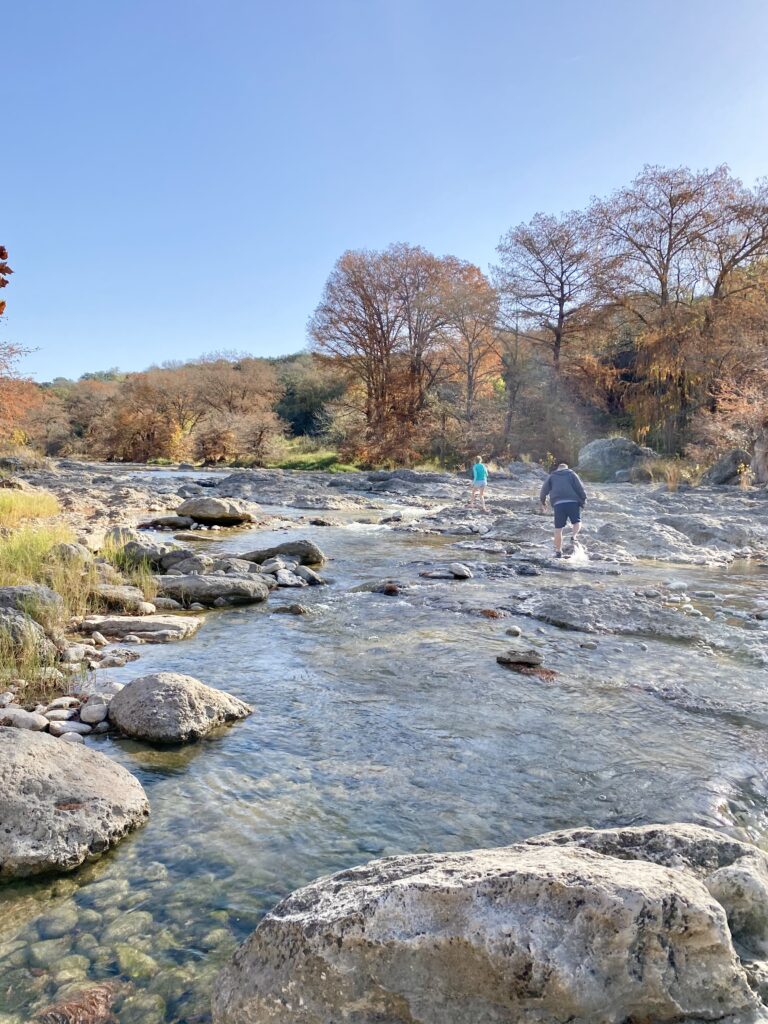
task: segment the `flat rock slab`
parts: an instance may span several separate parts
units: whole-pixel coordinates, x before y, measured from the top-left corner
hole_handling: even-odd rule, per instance
[[[111,699],[109,714],[112,723],[126,735],[156,743],[181,743],[202,738],[220,725],[248,716],[251,712],[251,707],[232,695],[208,686],[190,676],[169,672],[162,672],[134,679]]]
[[[243,604],[264,602],[269,596],[269,587],[255,573],[244,576],[204,575],[191,574],[178,576],[162,576],[157,578],[158,592],[162,597],[174,599],[187,606],[194,603],[199,603],[209,607],[215,604]]]
[[[268,915],[215,980],[213,1024],[336,1024],[343,1020],[374,1024],[564,1024],[569,1021],[609,1024],[632,1020],[667,1024],[707,1020],[764,1021],[762,1001],[749,985],[748,970],[734,951],[733,939],[742,944],[766,905],[765,854],[709,830],[675,825],[608,833],[560,834],[505,848],[449,854],[390,857],[322,879],[288,897]],[[756,913],[739,916],[748,901]]]
[[[64,742],[46,734],[0,727],[0,880],[20,878],[48,872],[70,871],[94,855],[101,854],[114,845],[128,832],[144,822],[149,813],[148,800],[138,780],[108,757],[90,748]]]
[[[177,516],[189,518],[199,523],[221,525],[235,525],[256,522],[255,518],[245,502],[234,499],[201,496],[188,498],[176,510]]]
[[[126,636],[134,635],[149,642],[164,642],[185,639],[195,634],[202,624],[202,619],[193,616],[169,614],[165,615],[158,614],[149,616],[105,615],[95,615],[87,617],[81,625],[82,631],[88,633],[98,632],[110,639],[119,640]]]

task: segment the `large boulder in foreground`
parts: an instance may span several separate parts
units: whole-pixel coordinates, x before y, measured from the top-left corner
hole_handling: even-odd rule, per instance
[[[662,826],[650,828],[560,833],[501,849],[388,858],[323,879],[289,896],[270,913],[217,977],[213,1002],[214,1024],[337,1024],[345,1019],[360,1024],[618,1024],[625,1021],[676,1022],[710,1020],[757,1020],[763,1007],[733,946],[743,928],[745,902],[766,906],[766,857],[757,849],[696,826]],[[729,930],[729,904],[738,908]]]
[[[88,858],[104,852],[119,841],[126,833],[143,823],[149,813],[148,801],[140,783],[126,770],[101,753],[86,747],[62,742],[48,734],[0,727],[0,879],[5,880],[76,868]]]
[[[135,679],[124,687],[112,698],[109,711],[110,721],[126,735],[156,743],[181,743],[202,738],[220,725],[248,716],[252,710],[250,706],[232,695],[208,686],[188,675],[170,672],[162,672]]]
[[[190,574],[175,576],[162,576],[157,578],[158,592],[162,597],[171,598],[187,606],[196,602],[207,606],[216,606],[265,602],[269,595],[269,586],[255,575],[243,576],[207,575]]]
[[[308,539],[299,539],[285,542],[270,548],[257,550],[238,556],[242,559],[260,564],[274,557],[285,556],[296,560],[303,565],[321,565],[325,563],[326,557],[318,546]]]
[[[631,470],[643,463],[658,458],[657,454],[650,448],[640,446],[625,437],[598,439],[590,442],[580,450],[577,470],[585,479],[600,482],[612,481],[616,479],[616,474],[626,470]]]
[[[178,516],[190,518],[196,522],[208,525],[220,525],[231,526],[255,522],[255,518],[245,503],[236,499],[203,496],[187,498],[175,511]]]

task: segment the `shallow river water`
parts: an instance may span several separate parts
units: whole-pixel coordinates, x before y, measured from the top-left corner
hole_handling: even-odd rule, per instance
[[[90,742],[138,775],[152,803],[149,823],[106,857],[67,878],[5,887],[0,894],[0,1024],[20,1024],[47,1003],[66,997],[86,980],[132,977],[121,991],[115,1014],[120,1023],[208,1022],[212,979],[223,962],[281,896],[318,876],[386,854],[500,845],[555,828],[684,820],[739,830],[760,841],[766,826],[768,731],[765,668],[702,648],[645,638],[601,636],[596,650],[580,648],[585,637],[518,616],[496,620],[440,608],[434,598],[457,594],[491,608],[503,600],[506,581],[419,582],[420,567],[475,554],[450,547],[450,540],[351,524],[302,530],[327,552],[330,586],[272,593],[268,605],[210,613],[196,637],[177,645],[143,646],[139,662],[107,674],[122,681],[159,669],[185,672],[251,702],[254,715],[206,741],[169,751],[108,737]],[[637,588],[673,578],[727,597],[731,607],[755,599],[766,578],[744,566],[715,571],[639,563],[610,582]],[[552,683],[510,672],[495,663],[513,623],[546,652],[545,664],[558,674]],[[390,597],[355,589],[388,575],[422,584],[406,596]],[[243,551],[286,537],[261,531],[205,545]],[[535,584],[561,588],[564,602],[580,578],[549,573]],[[313,608],[309,616],[273,615],[274,607],[299,599]],[[682,683],[691,691],[687,702],[663,698]]]

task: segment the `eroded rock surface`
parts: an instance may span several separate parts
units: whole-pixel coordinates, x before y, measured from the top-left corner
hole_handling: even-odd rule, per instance
[[[719,899],[727,887],[716,882],[722,872],[739,872],[743,885],[762,877],[767,860],[760,850],[703,828],[685,825],[551,834],[510,847],[453,854],[392,857],[325,878],[289,896],[268,915],[217,978],[213,1004],[214,1024],[338,1024],[342,1019],[367,1024],[614,1024],[627,1021],[675,1022],[709,1020],[764,1021],[763,1003],[750,985],[761,964],[741,962],[733,944],[752,935],[741,923],[745,896]],[[748,892],[761,913],[766,899],[754,883]]]
[[[110,718],[115,726],[127,735],[157,743],[181,743],[201,738],[223,724],[245,717],[251,713],[251,707],[232,695],[208,686],[190,676],[171,672],[162,672],[135,679],[120,690],[112,699],[109,710]]]
[[[140,784],[129,772],[101,753],[78,745],[64,743],[45,733],[0,727],[0,879],[20,878],[53,871],[70,871],[91,856],[102,853],[119,841],[126,833],[144,822],[149,812],[148,800]]]

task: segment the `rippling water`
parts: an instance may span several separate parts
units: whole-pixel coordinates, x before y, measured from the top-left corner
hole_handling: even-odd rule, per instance
[[[504,581],[420,582],[419,568],[459,554],[448,541],[358,524],[305,530],[330,555],[328,587],[274,592],[268,606],[211,613],[198,635],[182,644],[141,648],[141,662],[108,674],[122,681],[160,668],[188,673],[253,703],[254,715],[206,741],[168,752],[108,737],[92,742],[139,776],[151,799],[151,822],[106,857],[68,878],[5,887],[0,894],[0,1024],[20,1024],[53,999],[66,998],[86,980],[133,976],[119,997],[116,1016],[121,1023],[206,1022],[214,972],[269,908],[290,890],[323,874],[385,854],[499,845],[554,828],[684,820],[741,830],[760,840],[768,807],[765,789],[768,715],[764,668],[687,645],[601,636],[596,651],[579,648],[582,637],[518,617],[496,621],[440,609],[434,598],[459,595],[490,607],[504,600]],[[728,596],[732,608],[752,603],[765,579],[744,567],[719,571],[638,565],[625,573],[626,586],[651,585],[672,577]],[[558,678],[550,684],[504,670],[495,662],[513,622],[542,646]],[[354,589],[388,575],[423,585],[411,594],[394,598]],[[244,532],[214,546],[244,551],[285,537]],[[312,616],[273,615],[270,609],[298,598],[313,608]],[[544,574],[533,585],[565,588],[578,585],[578,578]],[[62,937],[40,942],[69,913],[71,925]],[[716,607],[697,601],[706,616]],[[677,700],[681,682],[688,698]]]

